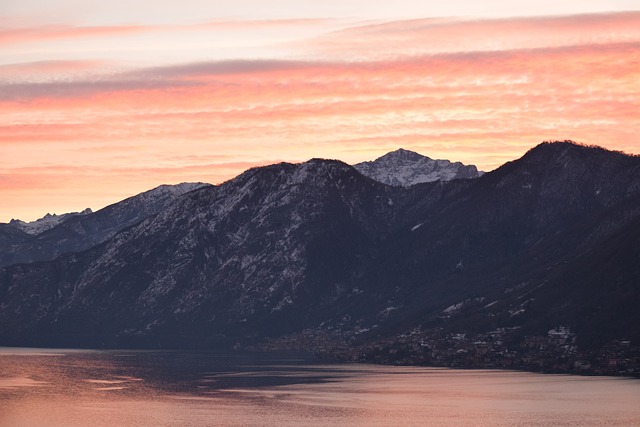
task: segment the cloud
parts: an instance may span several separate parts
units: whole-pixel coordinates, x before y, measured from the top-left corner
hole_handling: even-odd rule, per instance
[[[32,82],[0,83],[0,101],[22,101],[36,99],[75,98],[83,98],[87,99],[97,94],[112,93],[127,91],[146,91],[198,86],[197,82],[157,80],[122,80],[118,78],[111,78],[106,77],[99,79],[85,79],[70,81]]]
[[[92,72],[103,72],[109,65],[107,61],[89,60],[50,60],[48,61],[39,61],[0,65],[0,77],[9,81],[17,81],[36,78],[45,78],[50,80],[53,76]]]
[[[529,17],[475,20],[463,19],[422,19],[377,23],[339,30],[305,42],[305,47],[315,52],[317,56],[332,59],[356,58],[360,60],[392,58],[456,52],[490,51],[547,48],[566,46],[635,42],[640,41],[640,11],[611,13],[542,17]]]
[[[219,20],[183,25],[146,25],[142,24],[99,26],[65,25],[55,25],[24,27],[10,27],[0,28],[0,46],[17,45],[31,43],[45,43],[53,41],[69,39],[75,40],[97,38],[107,38],[128,36],[146,33],[158,33],[163,32],[167,33],[190,32],[220,32],[233,33],[263,31],[271,30],[278,31],[289,28],[303,28],[307,30],[311,27],[332,27],[339,24],[339,20],[318,18],[319,19],[283,19],[261,20]]]
[[[276,161],[328,157],[354,162],[371,159],[401,146],[430,156],[471,163],[487,171],[524,153],[527,149],[545,139],[572,139],[638,154],[638,113],[640,106],[640,44],[637,12],[583,16],[480,21],[464,21],[455,19],[406,21],[365,26],[331,34],[327,39],[306,41],[304,45],[317,51],[290,59],[250,59],[206,61],[114,71],[114,62],[72,61],[32,62],[0,67],[0,107],[2,111],[0,172],[12,185],[1,189],[0,196],[13,201],[37,195],[43,180],[57,180],[61,191],[52,193],[63,199],[70,191],[93,201],[93,192],[111,195],[110,202],[165,182],[196,180],[216,183],[229,179],[249,167]],[[82,209],[87,202],[82,201],[68,210]],[[91,202],[92,209],[103,202]]]
[[[218,76],[243,74],[250,74],[270,72],[286,70],[291,71],[314,67],[314,63],[310,62],[287,60],[266,60],[260,59],[254,60],[242,59],[240,60],[235,60],[213,61],[148,68],[132,72],[131,75],[140,78],[176,78],[183,79],[207,76]]]
[[[225,30],[240,31],[249,30],[253,31],[263,29],[280,29],[286,27],[306,27],[315,26],[324,27],[336,25],[340,25],[344,20],[325,18],[298,18],[296,19],[264,19],[258,20],[254,19],[242,20],[218,20],[185,26],[181,26],[178,28],[206,29],[219,30]]]
[[[318,149],[347,141],[362,141],[370,135],[382,140],[417,143],[417,136],[426,140],[445,140],[453,148],[455,141],[516,139],[531,141],[553,138],[549,129],[556,129],[562,137],[575,138],[579,135],[591,135],[590,144],[612,137],[630,144],[640,97],[640,43],[619,44],[487,52],[466,52],[432,55],[409,59],[349,63],[284,61],[223,61],[144,69],[122,75],[114,75],[103,79],[31,84],[5,85],[4,120],[12,125],[0,128],[0,139],[4,145],[29,141],[47,143],[106,141],[143,145],[165,141],[183,141],[199,151],[195,144],[211,145],[238,144],[241,148],[259,140],[274,147],[281,143],[283,151],[290,150],[294,140],[300,145],[314,141]],[[32,122],[25,122],[25,115],[32,117]]]
[[[88,76],[82,75],[78,78],[74,74],[47,81],[31,81],[27,79],[8,79],[4,82],[0,81],[0,101],[25,101],[41,98],[76,98],[89,97],[96,94],[126,91],[145,91],[178,89],[188,87],[198,87],[204,84],[201,79],[206,77],[213,78],[227,76],[239,76],[249,74],[257,75],[279,71],[293,72],[307,68],[316,68],[317,64],[300,61],[271,60],[224,60],[145,68],[132,71],[104,74],[93,73]],[[3,71],[14,76],[21,71],[53,72],[57,69],[71,71],[84,68],[89,70],[92,65],[98,65],[99,61],[44,61],[37,63],[15,64],[0,67],[0,77]],[[217,83],[221,85],[225,84],[221,78]]]
[[[84,26],[56,25],[54,26],[44,26],[28,28],[10,28],[0,29],[0,46],[39,42],[47,42],[62,39],[71,39],[101,37],[110,37],[128,35],[145,31],[151,31],[153,27],[137,25],[105,26]]]
[[[476,87],[489,84],[502,86],[521,87],[533,78],[549,75],[549,67],[561,68],[563,73],[594,80],[591,84],[598,83],[601,75],[617,76],[634,75],[633,69],[637,64],[640,42],[602,45],[588,45],[503,51],[446,53],[394,60],[355,62],[332,62],[269,60],[251,60],[217,61],[141,69],[124,73],[96,76],[87,78],[32,82],[24,81],[0,83],[0,101],[29,101],[60,98],[93,101],[95,96],[115,96],[121,91],[126,98],[135,92],[136,98],[144,102],[144,94],[156,94],[159,98],[177,103],[186,99],[194,101],[209,94],[208,105],[214,107],[221,102],[231,107],[245,98],[258,103],[255,107],[293,98],[282,91],[294,93],[303,101],[306,97],[338,99],[342,96],[368,99],[372,92],[388,98],[397,94],[406,96],[419,87],[431,87],[431,93],[451,93],[451,89],[458,86]],[[561,82],[560,76],[555,76],[554,80]]]

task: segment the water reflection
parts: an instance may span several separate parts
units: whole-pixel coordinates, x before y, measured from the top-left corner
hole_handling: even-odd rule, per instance
[[[10,377],[6,378],[0,378],[0,388],[9,389],[17,388],[22,387],[35,387],[42,386],[48,384],[48,383],[41,381],[37,381],[31,378],[27,377]]]
[[[287,358],[270,355],[236,355],[208,353],[139,351],[77,351],[0,349],[0,426],[75,427],[132,426],[289,425],[561,425],[640,425],[640,380],[547,375],[502,371],[464,371],[443,369],[365,365],[322,365],[301,357]]]

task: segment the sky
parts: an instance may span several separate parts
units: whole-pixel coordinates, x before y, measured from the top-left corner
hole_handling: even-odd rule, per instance
[[[413,0],[233,0],[136,0],[100,2],[73,0],[3,0],[0,4],[0,223],[15,218],[30,221],[49,213],[61,213],[100,208],[159,185],[198,181],[219,184],[252,167],[284,161],[299,162],[315,157],[339,159],[349,163],[371,160],[402,147],[435,158],[474,164],[486,172],[518,157],[543,140],[571,140],[640,155],[640,1],[636,0],[526,0],[448,0],[444,3]]]

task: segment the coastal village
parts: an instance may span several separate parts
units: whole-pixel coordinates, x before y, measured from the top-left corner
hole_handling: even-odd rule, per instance
[[[576,335],[567,327],[558,327],[551,330],[544,336],[520,336],[516,328],[500,328],[484,334],[471,335],[463,333],[443,334],[441,330],[426,331],[416,328],[404,334],[385,339],[367,340],[367,344],[358,344],[357,333],[342,333],[339,340],[336,334],[318,329],[307,329],[301,333],[273,339],[250,349],[265,351],[285,351],[289,350],[310,351],[322,360],[386,364],[478,369],[509,369],[551,373],[565,373],[585,375],[603,375],[640,377],[640,349],[626,340],[613,341],[597,350],[580,350],[576,344]]]

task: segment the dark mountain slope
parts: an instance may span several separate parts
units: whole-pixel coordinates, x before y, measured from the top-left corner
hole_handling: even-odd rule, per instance
[[[32,237],[30,235],[17,228],[5,223],[0,223],[0,247],[7,251],[13,251],[15,247],[19,246],[30,239]]]
[[[571,326],[579,338],[578,344],[591,348],[597,348],[610,341],[612,337],[640,342],[640,217],[596,246],[557,266],[545,279],[545,285],[531,294],[536,300],[530,307],[528,316],[533,326],[540,324],[538,328],[544,330],[560,324]],[[550,325],[548,319],[555,319],[556,325]]]
[[[585,251],[597,251],[614,235],[627,228],[640,217],[639,183],[640,179],[639,158],[568,143],[542,144],[521,159],[473,181],[466,188],[428,210],[418,219],[415,230],[400,233],[384,247],[379,259],[364,280],[370,287],[381,289],[398,286],[402,289],[389,300],[389,306],[394,308],[383,333],[417,324],[463,330],[488,330],[505,326],[527,326],[532,316],[525,316],[531,303],[527,295],[548,282],[547,275],[557,267],[584,255]],[[542,333],[549,324],[565,323],[577,328],[582,323],[576,314],[584,309],[580,300],[567,301],[561,295],[568,295],[571,281],[566,277],[558,286],[559,292],[558,301],[572,307],[573,318],[547,316],[544,325],[538,322],[534,332]],[[470,299],[501,303],[473,315],[441,316],[441,310]],[[577,264],[566,265],[566,276],[582,274]],[[614,336],[624,335],[624,329],[618,328]],[[517,292],[504,292],[517,287]],[[543,294],[547,291],[539,289],[536,293]]]

